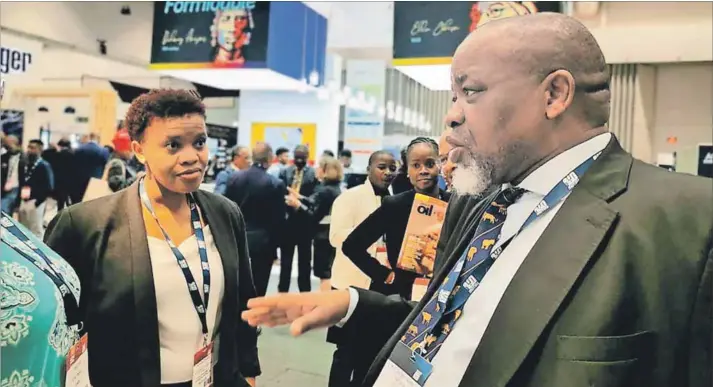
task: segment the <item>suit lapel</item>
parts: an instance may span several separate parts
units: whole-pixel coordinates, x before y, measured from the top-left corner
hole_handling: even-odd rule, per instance
[[[133,289],[137,343],[139,360],[143,366],[141,368],[141,378],[143,385],[157,385],[160,381],[160,358],[159,352],[160,344],[159,339],[156,297],[146,231],[138,189],[138,181],[124,191],[124,214],[126,219],[131,263],[131,274]],[[119,252],[116,256],[122,256]]]
[[[618,218],[618,213],[608,206],[608,200],[625,190],[632,159],[620,147],[614,137],[611,143],[573,191],[526,258],[509,285],[497,308],[460,384],[464,387],[477,380],[479,384],[495,387],[506,386],[515,374],[582,275]]]

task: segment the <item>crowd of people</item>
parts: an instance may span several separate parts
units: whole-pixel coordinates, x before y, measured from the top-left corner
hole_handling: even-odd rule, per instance
[[[195,95],[183,90],[153,90],[133,100],[114,145],[121,166],[109,163],[109,154],[91,138],[73,153],[93,179],[121,167],[124,175],[114,194],[86,202],[69,190],[67,204],[41,234],[19,209],[18,222],[9,214],[30,201],[37,210],[50,194],[58,197],[56,155],[43,154],[41,141],[28,141],[27,157],[19,156],[16,139],[5,138],[2,223],[3,269],[12,273],[3,285],[8,307],[3,306],[4,351],[3,378],[29,378],[56,387],[64,375],[66,354],[87,342],[88,367],[84,376],[94,386],[256,386],[261,370],[258,348],[259,327],[290,324],[294,336],[321,327],[329,328],[327,340],[336,345],[328,386],[415,386],[425,387],[488,386],[705,386],[712,380],[713,188],[710,179],[672,173],[632,158],[607,129],[610,96],[607,66],[599,46],[584,25],[565,15],[543,13],[491,22],[471,33],[455,52],[452,64],[454,98],[440,143],[420,136],[405,146],[398,161],[387,151],[375,151],[369,159],[365,183],[344,189],[351,153],[324,154],[311,166],[306,145],[275,151],[266,143],[232,149],[232,164],[216,176],[215,194],[200,189],[209,163],[204,105]],[[448,201],[430,285],[421,300],[411,300],[415,275],[396,266],[415,195]],[[266,295],[272,267],[279,256],[278,295]],[[289,293],[295,251],[300,292]],[[321,279],[320,291],[311,290],[311,274]],[[142,173],[131,167],[133,158],[143,167]],[[5,212],[5,193],[12,195]]]

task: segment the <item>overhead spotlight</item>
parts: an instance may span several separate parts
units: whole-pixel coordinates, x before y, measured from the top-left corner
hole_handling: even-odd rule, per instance
[[[309,84],[316,87],[317,86],[319,85],[319,74],[318,72],[313,70],[309,75]]]
[[[121,7],[121,15],[131,15],[131,10],[130,6],[126,5],[125,5]]]
[[[71,107],[72,106],[68,106],[64,109],[64,113],[67,114],[75,114],[76,112],[75,108]]]
[[[102,39],[97,39],[99,51],[101,55],[107,55],[107,47],[106,40]]]
[[[394,111],[394,121],[398,122],[396,123],[401,123],[403,120],[403,107],[399,105],[397,105]]]
[[[49,112],[49,109],[47,107],[43,106],[42,106],[38,108],[38,112]]]

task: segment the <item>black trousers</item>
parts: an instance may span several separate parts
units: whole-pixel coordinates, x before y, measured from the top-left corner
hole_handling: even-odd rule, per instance
[[[275,257],[274,254],[275,250],[274,245],[270,241],[270,236],[268,232],[263,230],[248,230],[246,234],[248,242],[248,248],[250,256],[252,273],[257,296],[260,297],[265,295],[268,287],[271,271]]]
[[[315,276],[321,279],[330,279],[331,277],[332,266],[336,253],[336,249],[331,244],[329,240],[329,225],[319,225],[313,241],[314,251],[314,257],[313,270]]]
[[[357,387],[362,386],[362,382],[366,375],[378,350],[370,351],[370,353],[360,352],[356,345],[357,338],[349,336],[349,332],[337,327],[328,328],[327,341],[336,344],[337,348],[333,354],[333,359],[329,376],[328,387],[347,387],[352,386]]]
[[[289,292],[293,260],[295,249],[297,249],[298,257],[298,286],[300,292],[311,292],[311,287],[312,241],[311,236],[301,235],[296,235],[290,240],[285,241],[281,247],[280,266],[280,278],[278,288],[278,292]]]

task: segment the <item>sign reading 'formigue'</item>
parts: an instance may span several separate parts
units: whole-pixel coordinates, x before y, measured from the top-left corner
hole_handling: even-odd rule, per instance
[[[268,27],[270,2],[242,1],[167,1],[154,3],[154,17],[152,43],[151,67],[156,69],[223,68],[264,67],[267,54]]]

